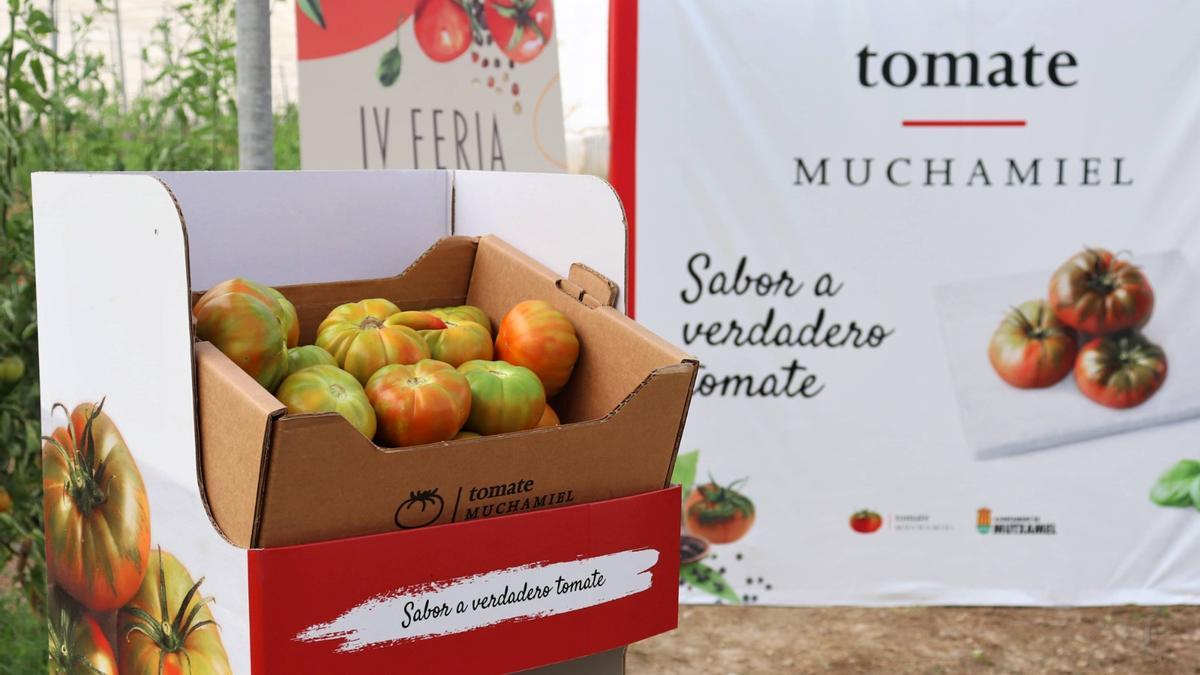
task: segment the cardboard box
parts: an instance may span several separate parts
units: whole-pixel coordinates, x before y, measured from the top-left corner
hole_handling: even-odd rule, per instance
[[[511,671],[567,661],[555,671],[620,672],[621,646],[675,626],[680,494],[667,486],[697,367],[686,355],[624,317],[616,279],[624,280],[624,226],[619,204],[608,186],[590,177],[432,172],[203,173],[144,175],[36,174],[34,188],[43,415],[46,433],[66,425],[58,401],[82,420],[103,399],[105,450],[134,458],[122,481],[144,491],[145,516],[134,517],[114,549],[133,552],[118,564],[158,568],[199,581],[216,631],[233,672],[332,672],[413,663],[427,670]],[[195,343],[189,310],[198,291],[237,274],[276,286],[297,305],[304,342],[310,342],[317,323],[335,305],[372,296],[388,297],[407,309],[469,302],[484,308],[494,322],[520,299],[543,298],[568,315],[580,334],[581,354],[572,382],[554,401],[564,426],[400,449],[379,449],[337,415],[293,415],[210,344]],[[130,616],[107,608],[61,566],[58,580],[105,626]],[[397,512],[418,505],[432,514],[421,527]],[[52,537],[51,557],[72,545]]]

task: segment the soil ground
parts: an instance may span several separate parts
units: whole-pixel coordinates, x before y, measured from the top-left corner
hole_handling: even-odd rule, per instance
[[[630,675],[769,673],[922,673],[1078,673],[1169,674],[1200,673],[1200,607],[1004,608],[801,608],[705,606],[681,608],[679,630],[631,646],[627,660]]]

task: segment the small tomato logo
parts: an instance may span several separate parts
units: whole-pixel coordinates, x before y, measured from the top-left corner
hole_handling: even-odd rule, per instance
[[[874,533],[882,527],[883,521],[881,515],[873,511],[864,509],[854,513],[849,520],[850,526],[854,531],[863,534],[867,534]]]

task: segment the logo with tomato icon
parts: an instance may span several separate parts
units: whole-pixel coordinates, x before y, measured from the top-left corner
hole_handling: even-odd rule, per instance
[[[856,512],[851,516],[849,521],[851,529],[856,532],[862,534],[870,534],[876,532],[882,527],[883,521],[882,516],[878,513],[867,509],[863,509]]]
[[[401,529],[415,529],[429,525],[437,521],[444,509],[444,501],[436,488],[426,490],[410,491],[409,497],[398,506],[394,518],[395,524]]]

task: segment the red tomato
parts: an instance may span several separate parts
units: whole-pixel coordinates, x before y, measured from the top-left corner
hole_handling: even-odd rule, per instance
[[[376,413],[378,435],[381,442],[390,447],[410,446],[453,439],[468,418],[471,408],[471,391],[466,378],[454,368],[442,362],[426,359],[411,365],[393,365],[382,368],[370,379],[366,387],[366,395]]]
[[[734,542],[742,538],[751,528],[755,519],[755,507],[750,500],[735,489],[744,479],[723,487],[713,482],[696,486],[684,504],[684,510],[688,531],[715,544],[725,544]]]
[[[1031,300],[1010,311],[992,336],[988,352],[993,369],[1010,385],[1021,388],[1037,388],[1051,386],[1062,380],[1073,369],[1077,348],[1077,340],[1074,331],[1061,322],[1043,300]]]
[[[321,2],[319,15],[322,25],[305,13],[302,1],[296,2],[296,21],[298,56],[300,60],[324,58],[357,50],[380,41],[384,37],[395,33],[398,26],[404,23],[413,13],[418,0],[371,0],[367,2],[351,2],[341,0],[333,2]]]
[[[1091,334],[1106,334],[1130,328],[1139,328],[1147,323],[1154,307],[1154,294],[1149,282],[1138,267],[1104,249],[1088,249],[1067,260],[1052,276],[1049,296],[1050,304],[1062,322],[1079,331]]]
[[[880,529],[882,525],[882,518],[878,513],[868,510],[862,510],[853,514],[850,519],[850,526],[856,532],[867,534],[872,533]]]
[[[48,672],[52,675],[69,675],[77,673],[87,673],[93,675],[116,675],[118,671],[115,654],[106,636],[97,621],[59,590],[52,590],[48,597],[47,617],[48,629]]]
[[[469,47],[472,41],[472,29],[470,17],[459,0],[423,0],[417,8],[414,20],[414,32],[419,45],[428,58],[437,62],[448,62],[462,55]]]
[[[1087,343],[1080,351],[1075,370],[1076,383],[1083,394],[1094,401],[1107,407],[1120,409],[1138,406],[1154,395],[1166,379],[1168,368],[1165,352],[1140,334],[1131,332],[1096,338]]]
[[[246,279],[234,278],[222,282],[205,293],[194,305],[195,329],[198,338],[210,342],[269,391],[273,391],[286,374],[288,341],[293,334],[298,335],[298,325],[295,321],[295,311],[289,302],[285,307],[278,300],[277,293],[270,288]]]
[[[79,405],[70,413],[67,426],[58,428],[46,439],[42,449],[46,559],[48,571],[58,585],[90,610],[100,612],[119,608],[135,593],[145,574],[150,540],[150,515],[142,477],[119,430],[102,409],[102,401],[98,405],[87,403]],[[66,410],[60,403],[53,408]]]
[[[487,0],[485,10],[487,25],[500,49],[515,62],[524,63],[532,60],[538,56],[549,42],[552,35],[553,25],[553,10],[551,0]]]
[[[548,303],[540,300],[527,300],[516,305],[502,320],[496,337],[496,357],[500,360],[532,370],[541,380],[549,397],[557,394],[569,380],[579,353],[579,342],[573,326],[567,318]]]

